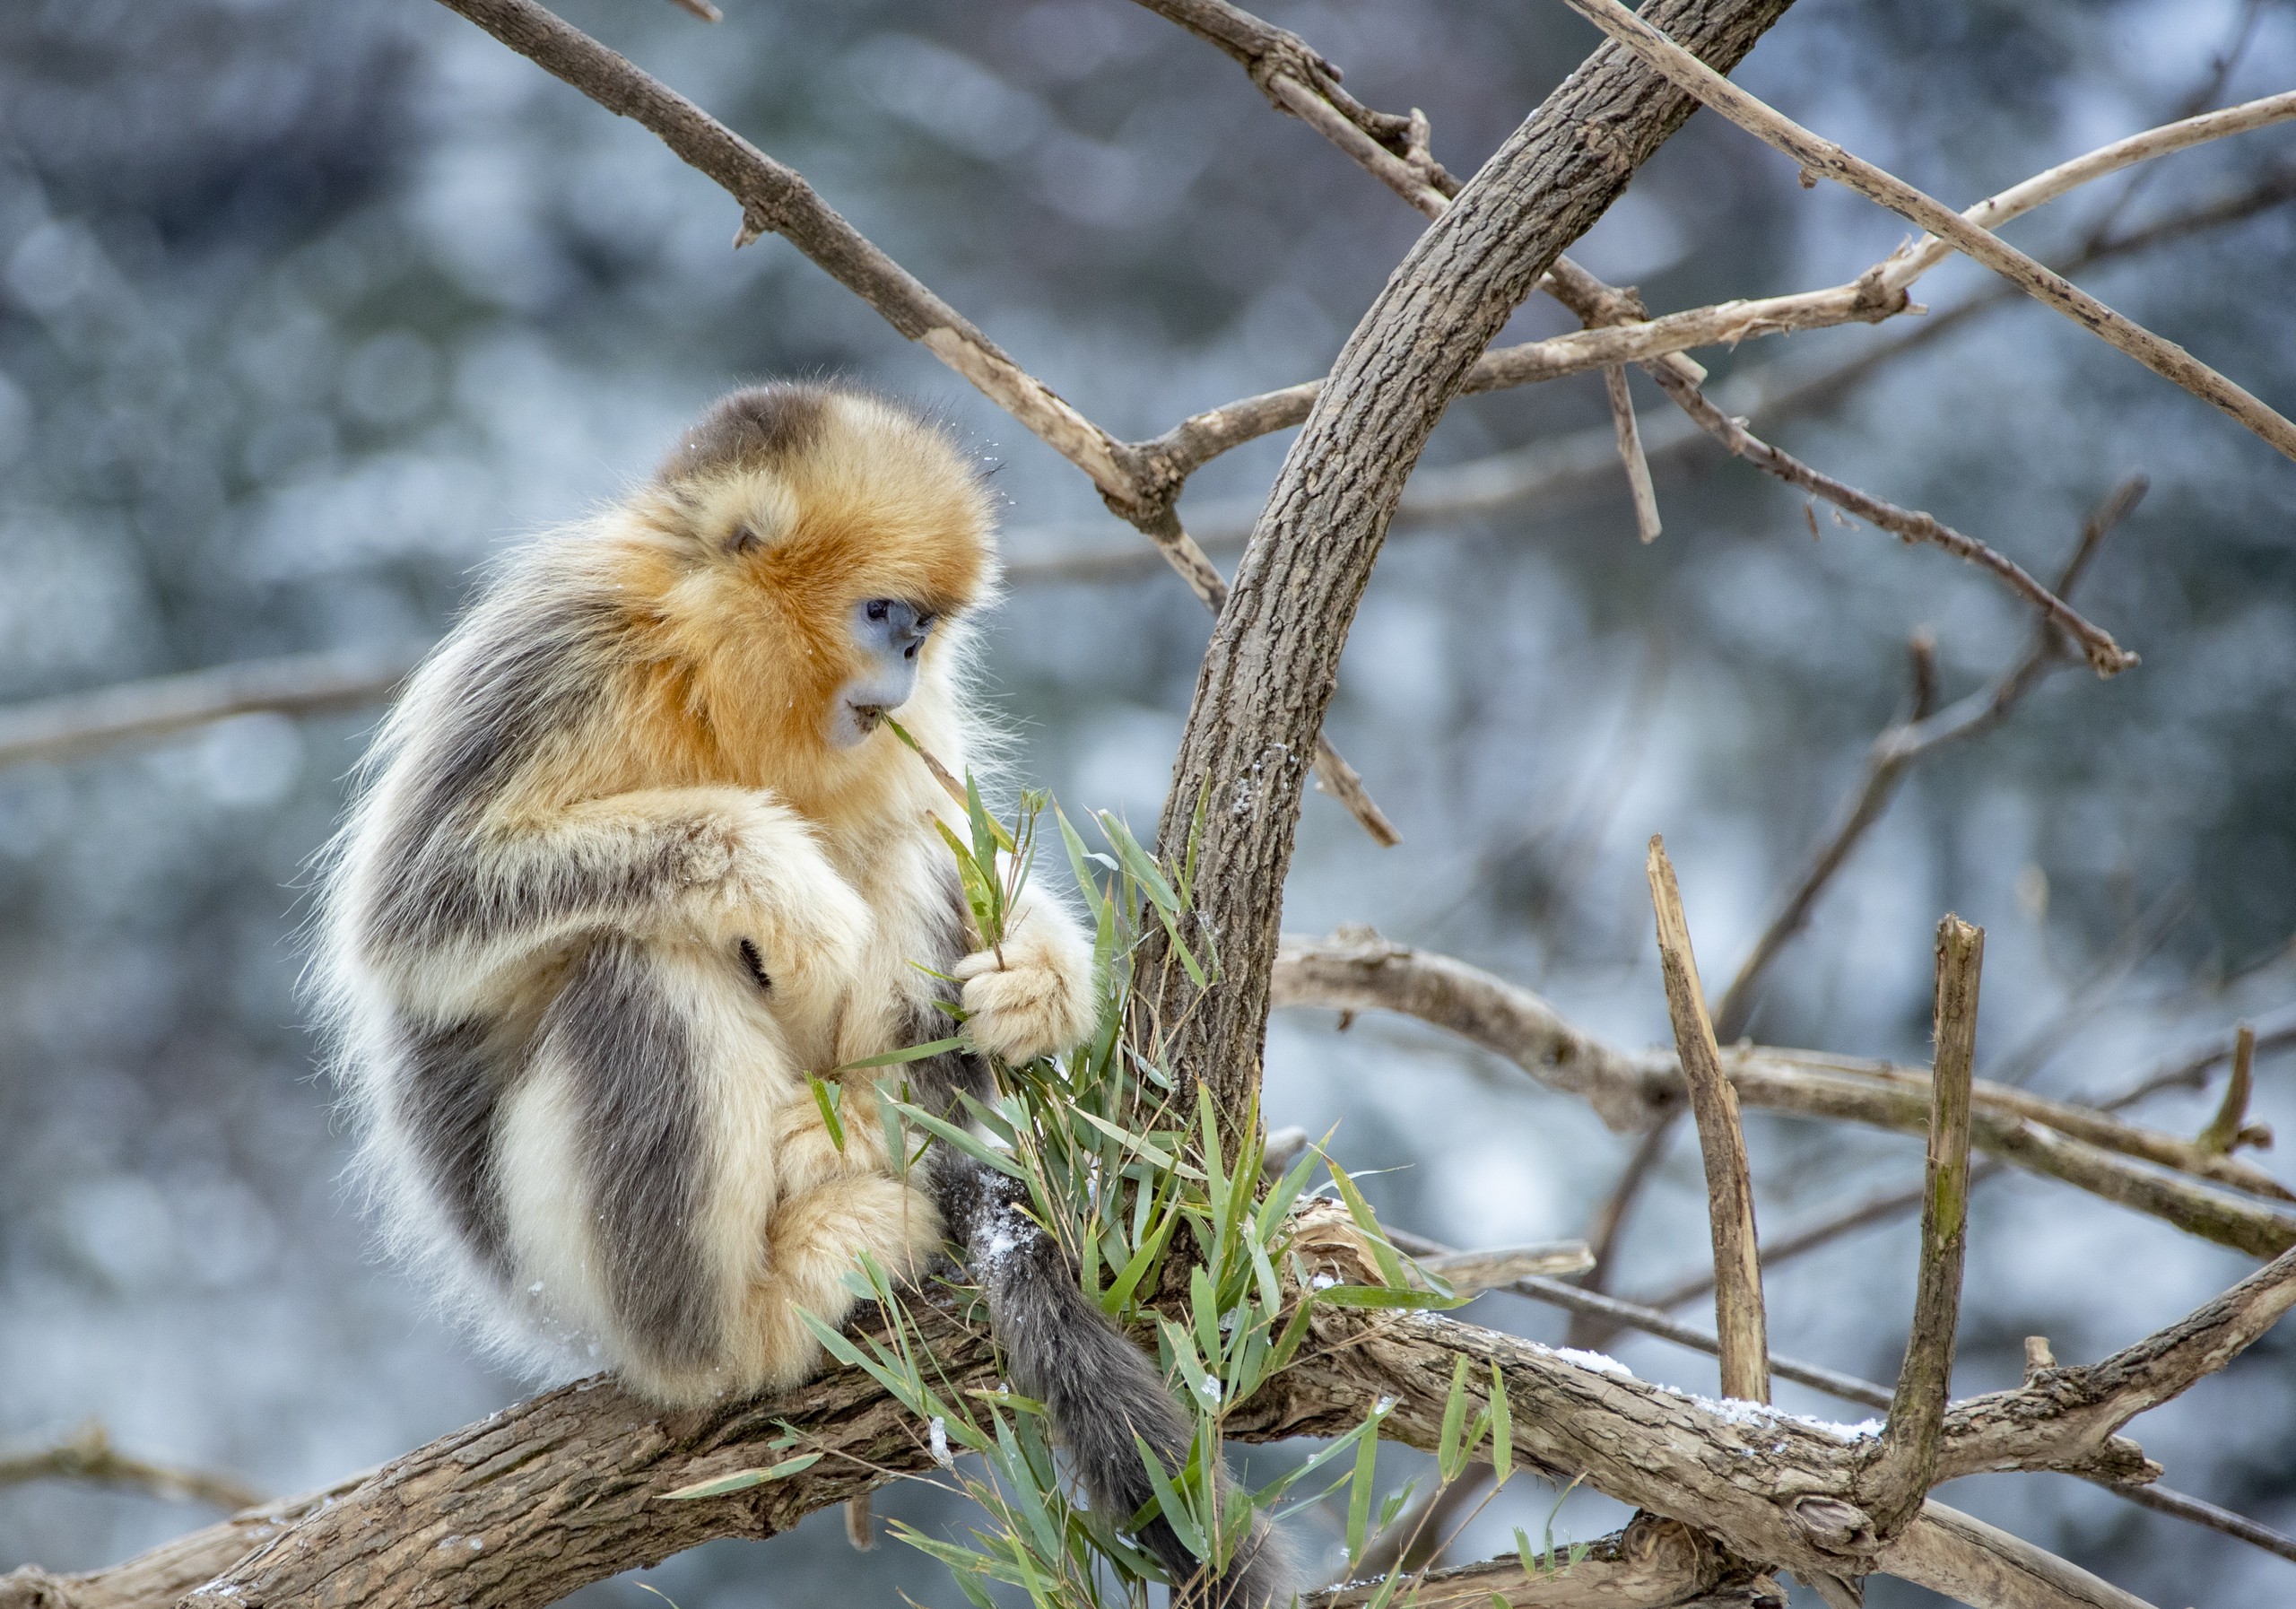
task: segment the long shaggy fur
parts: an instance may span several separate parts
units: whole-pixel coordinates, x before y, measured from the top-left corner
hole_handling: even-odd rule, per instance
[[[977,1043],[1017,1058],[1068,1048],[1091,1031],[1090,944],[1069,912],[1031,888],[998,952],[967,954],[969,916],[933,820],[953,812],[926,770],[886,731],[832,742],[830,716],[864,672],[854,611],[885,597],[935,621],[899,718],[951,766],[977,760],[982,732],[963,686],[971,610],[993,593],[997,570],[988,496],[942,432],[874,397],[785,385],[735,394],[691,430],[655,477],[614,509],[518,552],[411,683],[369,756],[357,805],[326,862],[316,974],[340,1083],[361,1133],[360,1165],[394,1249],[429,1268],[449,1304],[500,1349],[543,1370],[604,1365],[652,1400],[680,1405],[795,1385],[821,1362],[802,1313],[841,1322],[857,1253],[914,1275],[952,1235],[966,1246],[1020,1389],[1041,1397],[1095,1507],[1126,1517],[1149,1495],[1133,1435],[1177,1465],[1190,1429],[1151,1363],[1087,1301],[1057,1249],[967,1158],[942,1153],[906,1178],[886,1153],[867,1075],[846,1082],[840,1149],[824,1126],[806,1075],[946,1032],[934,972],[956,978]],[[1283,1596],[1289,1582],[1262,1536],[1213,1592],[1252,1606]],[[959,1091],[985,1089],[984,1066],[952,1054],[911,1068],[918,1096],[955,1114]],[[1194,1563],[1160,1520],[1143,1539],[1182,1576]]]

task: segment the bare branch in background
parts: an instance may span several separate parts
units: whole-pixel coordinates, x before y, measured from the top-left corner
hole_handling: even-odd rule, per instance
[[[2078,640],[2092,667],[2100,676],[2109,676],[2137,664],[2137,658],[2013,561],[1986,544],[1952,529],[1925,512],[1898,508],[1813,468],[1761,439],[1674,377],[1659,370],[1654,377],[1691,418],[1735,455],[1907,541],[1936,546],[1993,574]]]
[[[1676,1057],[1668,1051],[1630,1054],[1570,1024],[1540,996],[1481,970],[1355,931],[1328,942],[1288,938],[1276,964],[1273,996],[1281,1005],[1394,1010],[1449,1030],[1513,1062],[1537,1081],[1588,1100],[1613,1128],[1642,1128],[1679,1107],[1687,1096]],[[2296,1213],[2276,1205],[2292,1194],[2276,1180],[2243,1161],[2206,1152],[2193,1140],[2127,1125],[2100,1112],[1979,1081],[1973,1095],[1974,1143],[1988,1153],[2174,1224],[2202,1238],[2264,1257],[2296,1246]],[[1722,1065],[1741,1103],[1802,1117],[1859,1123],[1908,1134],[1926,1133],[1930,1081],[1926,1071],[1849,1056],[1735,1045],[1722,1052]]]
[[[263,1500],[259,1493],[238,1477],[224,1474],[160,1464],[123,1454],[112,1444],[102,1423],[92,1421],[69,1437],[46,1447],[0,1455],[0,1487],[46,1479],[66,1479],[135,1491],[170,1500],[198,1501],[233,1510],[253,1507]]]
[[[2257,1040],[2253,1026],[2243,1022],[2236,1029],[2231,1075],[2218,1110],[2197,1137],[2196,1143],[2202,1150],[2219,1155],[2229,1155],[2239,1143],[2244,1128],[2248,1105],[2251,1092],[2253,1062]]]
[[[0,767],[34,760],[63,760],[124,743],[152,739],[246,713],[316,714],[363,708],[387,698],[421,657],[421,648],[384,651],[352,650],[291,656],[141,681],[0,709]]]
[[[1649,467],[1642,448],[1637,419],[1624,367],[1614,365],[1604,370],[1607,398],[1613,415],[1620,457],[1624,466],[1636,514],[1639,537],[1645,544],[1655,541],[1663,529]]]
[[[2003,722],[2030,690],[2066,662],[2062,639],[2044,620],[2026,653],[1987,688],[1934,715],[1918,691],[1910,719],[1893,723],[1874,740],[1857,789],[1845,800],[1832,826],[1786,894],[1731,983],[1716,1013],[1718,1037],[1733,1041],[1749,1028],[1766,970],[1807,920],[1820,896],[1873,826],[1883,817],[1910,767],[1942,747],[1982,734]],[[2075,550],[2059,575],[2053,595],[2069,597],[2103,539],[2135,511],[2149,487],[2147,478],[2138,474],[2121,482],[2087,517]],[[1916,685],[1934,677],[1934,665],[1925,672],[1917,648]]]
[[[1750,1173],[1735,1096],[1725,1074],[1708,1015],[1675,875],[1660,838],[1654,835],[1648,849],[1648,874],[1655,912],[1660,967],[1679,1058],[1703,1156],[1716,1279],[1715,1293],[1722,1393],[1726,1396],[1764,1404],[1770,1402],[1766,1325]]]
[[[1805,129],[1729,82],[1617,0],[1566,0],[1567,4],[1703,104],[1799,161],[1805,171],[1820,173],[1882,204],[2135,358],[2152,371],[2220,409],[2289,457],[2296,457],[2296,424],[2179,347],[2134,322],[1933,198]]]
[[[1892,1536],[1918,1510],[1935,1481],[1951,1384],[1967,1235],[1970,1105],[1984,932],[1949,914],[1940,924],[1936,937],[1934,1029],[1935,1048],[1917,1295],[1909,1341],[1880,1446],[1861,1493],[1881,1535]]]
[[[1879,1193],[1799,1230],[1761,1243],[1758,1257],[1766,1273],[1857,1231],[1895,1219],[1920,1209],[1928,1196],[1926,1183],[1901,1190]],[[1654,1311],[1666,1312],[1705,1296],[1712,1290],[1712,1273],[1707,1266],[1668,1286],[1634,1295],[1631,1300]],[[1969,1181],[1971,1188],[2001,1173],[2007,1164],[1989,1159],[1971,1168]]]
[[[2100,1110],[2116,1111],[2168,1090],[2203,1090],[2213,1069],[2230,1061],[2238,1049],[2239,1031],[2237,1028],[2206,1048],[2144,1077],[2120,1092],[2092,1102]],[[2296,1018],[2262,1030],[2256,1036],[2252,1056],[2269,1054],[2296,1047]],[[2271,1130],[2253,1124],[2242,1131],[2243,1143],[2270,1147]],[[2260,1133],[2261,1140],[2247,1137]]]

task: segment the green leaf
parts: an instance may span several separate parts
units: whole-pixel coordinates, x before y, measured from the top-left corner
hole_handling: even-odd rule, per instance
[[[1358,1444],[1349,1501],[1345,1542],[1350,1571],[1360,1563],[1367,1541],[1376,1469],[1377,1431],[1387,1410],[1376,1406],[1363,1425]]]
[[[1182,909],[1178,897],[1152,857],[1142,848],[1125,823],[1112,813],[1102,811],[1096,816],[1109,841],[1114,846],[1126,871],[1139,883],[1159,910],[1175,915]]]
[[[926,1129],[933,1135],[978,1161],[1025,1181],[1030,1176],[1011,1156],[993,1147],[976,1135],[909,1102],[889,1101],[906,1120]]]
[[[724,1495],[796,1474],[819,1462],[823,1455],[816,1451],[787,1459],[768,1467],[744,1470],[715,1479],[695,1483],[662,1495],[663,1500],[685,1500]]]
[[[1211,1552],[1206,1538],[1175,1487],[1161,1460],[1136,1431],[1134,1437],[1137,1452],[1150,1478],[1158,1508],[1181,1542],[1200,1561]]]
[[[807,1077],[815,1103],[835,1149],[841,1154],[846,1147],[846,1137],[839,1114],[843,1095],[843,1086],[827,1083],[820,1076],[809,1074]]]
[[[1456,1357],[1454,1370],[1440,1425],[1438,1450],[1438,1467],[1446,1484],[1455,1482],[1465,1468],[1465,1458],[1460,1443],[1465,1419],[1468,1361],[1464,1354]]]
[[[1350,1309],[1443,1310],[1465,1305],[1470,1299],[1443,1297],[1432,1292],[1372,1286],[1336,1285],[1318,1292],[1318,1300],[1333,1306]]]
[[[1115,1280],[1103,1300],[1103,1309],[1115,1318],[1123,1317],[1144,1277],[1157,1261],[1180,1214],[1176,1205],[1167,1210],[1152,1232],[1140,1241],[1138,1248]],[[1149,1193],[1142,1191],[1142,1201],[1146,1203]]]
[[[909,1063],[964,1048],[968,1041],[961,1035],[938,1039],[845,1063],[831,1070],[831,1077],[848,1072],[871,1069]]]
[[[1282,1476],[1253,1495],[1254,1503],[1263,1508],[1269,1507],[1320,1468],[1349,1452],[1378,1422],[1376,1416],[1345,1431],[1298,1468]]]
[[[1154,1145],[1143,1136],[1130,1132],[1091,1112],[1077,1108],[1076,1115],[1095,1128],[1101,1131],[1164,1171],[1179,1172],[1184,1178],[1203,1178],[1202,1171],[1180,1162],[1176,1157]]]
[[[1220,1325],[1221,1312],[1209,1272],[1199,1263],[1190,1270],[1190,1303],[1196,1342],[1207,1363],[1216,1364],[1222,1352]],[[1208,1399],[1217,1405],[1218,1397]]]
[[[1175,1363],[1182,1374],[1196,1404],[1206,1409],[1217,1410],[1221,1400],[1220,1387],[1210,1378],[1190,1335],[1170,1319],[1160,1316],[1158,1321]]]
[[[1325,1293],[1309,1290],[1302,1292],[1301,1300],[1278,1341],[1269,1360],[1266,1372],[1274,1373],[1287,1366],[1296,1350],[1309,1332],[1314,1304]]]
[[[1364,1197],[1345,1170],[1326,1156],[1324,1162],[1355,1223],[1365,1234],[1387,1286],[1396,1289],[1408,1288],[1408,1283],[1399,1257],[1388,1242]]]
[[[1495,1359],[1491,1362],[1492,1383],[1489,1410],[1492,1422],[1492,1453],[1495,1486],[1503,1488],[1511,1473],[1511,1405],[1500,1366]]]

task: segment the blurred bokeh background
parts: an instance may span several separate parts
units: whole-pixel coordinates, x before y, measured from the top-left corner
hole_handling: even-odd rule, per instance
[[[27,0],[0,7],[0,701],[308,649],[401,647],[435,635],[501,546],[613,496],[720,389],[765,375],[838,374],[926,401],[996,461],[1016,559],[1135,551],[1074,473],[778,240],[734,252],[735,207],[657,144],[427,0]],[[2145,662],[2110,683],[2066,671],[2000,729],[1922,767],[1777,967],[1750,1031],[1763,1041],[1915,1058],[1926,1052],[1932,926],[1950,908],[1989,928],[1980,1068],[2057,1095],[2108,1093],[2296,996],[2296,465],[2045,310],[1995,306],[1770,414],[1761,402],[1905,340],[1909,319],[1702,352],[1728,404],[1823,468],[2053,570],[2098,499],[2138,471],[2152,494],[2097,558],[2081,601]],[[1358,619],[1329,730],[1405,835],[1384,852],[1311,794],[1285,920],[1309,933],[1355,921],[1500,971],[1628,1045],[1664,1038],[1641,849],[1667,834],[1710,988],[1727,978],[1905,694],[1908,634],[1932,630],[1947,699],[1976,690],[2022,650],[2029,622],[1968,568],[1826,516],[1702,446],[1660,455],[1664,539],[1639,545],[1619,471],[1543,478],[1540,457],[1609,430],[1597,378],[1466,401],[1437,432],[1423,478],[1434,491],[1510,477],[1539,493],[1400,524]],[[369,1249],[296,993],[304,865],[333,822],[373,713],[246,717],[144,746],[0,773],[0,1445],[34,1445],[99,1419],[124,1448],[288,1493],[385,1458],[515,1398]],[[1122,0],[733,0],[714,29],[658,0],[571,0],[563,10],[807,174],[831,202],[1087,413],[1123,437],[1325,368],[1421,221],[1199,42]],[[1739,74],[1760,95],[1958,205],[2122,133],[2296,83],[2296,7],[2214,0],[1803,0]],[[1271,1030],[1268,1116],[1324,1131],[1396,1223],[1463,1245],[1578,1234],[1631,1145],[1511,1069],[1405,1022],[1296,1013]],[[2212,145],[2056,204],[2013,236],[2060,258],[2107,242],[2083,283],[2281,406],[2296,408],[2296,129]],[[1152,825],[1209,622],[1155,565],[1087,581],[1020,581],[993,621],[987,690],[1018,733],[1018,776]],[[1902,225],[1700,114],[1578,250],[1661,309],[1842,282],[1897,243]],[[2246,1261],[2067,1188],[2009,1176],[1978,1193],[1957,1389],[2011,1384],[2028,1333],[2078,1361],[2136,1338],[2241,1275]],[[1468,0],[1325,0],[1276,6],[1375,107],[1428,110],[1439,157],[1465,173],[1595,42],[1562,8]],[[1944,1496],[2166,1603],[2296,1601],[2296,1567],[2052,1475],[1967,1481]],[[2283,1333],[2135,1430],[2179,1488],[2296,1529],[2296,1335]],[[1911,1302],[1915,1228],[1899,1220],[1775,1271],[1770,1326],[1779,1350],[1888,1380]],[[713,1545],[648,1578],[683,1606],[956,1599],[937,1565],[897,1545],[855,1556],[829,1515],[785,1540]],[[0,1488],[0,1566],[95,1567],[208,1519],[197,1506],[48,1481]],[[1754,1117],[1749,1125],[1764,1226],[1783,1229],[1919,1174],[1918,1142]],[[1649,1290],[1706,1258],[1696,1145],[1672,1149],[1618,1249],[1613,1289]],[[1205,470],[1182,509],[1206,537],[1241,533],[1285,446],[1274,439]],[[1544,1523],[1553,1493],[1518,1481],[1456,1550],[1477,1557]],[[1705,1359],[1627,1337],[1612,1345],[1644,1376],[1713,1390]],[[2296,1131],[2296,1065],[2263,1063],[2256,1115]],[[1981,272],[1948,265],[1918,292],[1940,313],[1989,291]],[[1560,1316],[1495,1295],[1474,1317],[1552,1341]],[[1612,1527],[1617,1506],[1578,1492],[1555,1521],[1563,1538]],[[2144,1120],[2189,1134],[2212,1098],[2187,1092],[2141,1108]],[[933,1525],[959,1517],[913,1491],[880,1504]],[[1334,1524],[1301,1516],[1301,1549],[1328,1565]],[[1843,1420],[1863,1413],[1787,1387],[1786,1405]],[[1532,305],[1518,336],[1567,328],[1559,309]],[[621,1580],[585,1602],[653,1602]],[[1639,391],[1655,439],[1677,422]],[[1931,1601],[1877,1582],[1876,1605]]]

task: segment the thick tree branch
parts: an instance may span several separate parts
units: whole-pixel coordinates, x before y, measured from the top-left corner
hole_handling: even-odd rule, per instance
[[[1592,224],[1638,167],[1688,115],[1689,102],[1605,48],[1579,68],[1509,137],[1413,247],[1347,343],[1269,498],[1204,662],[1159,835],[1168,853],[1181,845],[1204,802],[1194,932],[1216,946],[1222,975],[1202,999],[1178,970],[1151,967],[1144,1017],[1174,1026],[1166,1050],[1182,1078],[1206,1082],[1227,1109],[1240,1118],[1256,1091],[1281,905],[1304,767],[1326,710],[1350,624],[1401,491],[1427,438],[1477,357],[1564,246]],[[1654,12],[1726,67],[1785,10],[1784,0],[1660,0]]]

